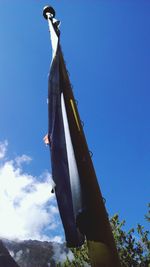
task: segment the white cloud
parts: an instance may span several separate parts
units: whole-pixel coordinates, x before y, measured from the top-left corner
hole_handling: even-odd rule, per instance
[[[68,250],[68,252],[63,251],[61,247],[59,246],[61,245],[55,244],[53,247],[53,251],[54,253],[53,258],[57,263],[61,263],[65,262],[67,258],[71,261],[73,261],[74,257],[73,252],[72,254],[71,250]]]
[[[50,240],[53,242],[62,243],[63,242],[62,237],[63,236],[58,236],[60,235],[56,236]]]
[[[15,158],[15,160],[17,164],[18,168],[19,167],[23,164],[21,163],[30,163],[32,160],[32,158],[24,154],[21,156],[19,156]]]
[[[25,173],[21,164],[24,162],[30,162],[31,158],[25,155],[23,155],[13,160],[8,161],[4,159],[4,160],[0,167],[0,237],[11,239],[19,239],[23,240],[27,239],[48,240],[54,239],[59,242],[62,241],[60,236],[52,234],[55,228],[55,232],[60,225],[59,221],[58,210],[56,205],[55,196],[50,192],[53,186],[53,182],[49,173],[45,172],[41,175],[39,179],[30,174]],[[1,158],[5,156],[8,143],[6,140],[4,143],[0,142],[0,154]]]
[[[17,252],[15,256],[15,260],[18,262],[20,260],[23,253],[23,252],[24,251],[21,250],[17,251]]]
[[[4,158],[7,150],[8,142],[6,139],[4,142],[0,142],[0,159]]]

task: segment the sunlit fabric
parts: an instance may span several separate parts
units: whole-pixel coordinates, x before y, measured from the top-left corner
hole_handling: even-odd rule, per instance
[[[52,63],[49,78],[48,102],[49,112],[49,127],[48,136],[51,141],[50,150],[51,148],[52,173],[53,179],[56,185],[55,190],[56,195],[59,209],[65,231],[66,239],[68,246],[80,246],[84,241],[84,237],[79,231],[77,224],[77,217],[82,210],[83,210],[81,188],[78,170],[71,137],[67,115],[63,86],[61,79],[62,72],[61,67],[61,62],[60,58],[61,52],[59,44],[57,50]]]

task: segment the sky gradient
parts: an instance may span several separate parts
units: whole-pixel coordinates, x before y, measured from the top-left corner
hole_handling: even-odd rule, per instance
[[[109,1],[105,0],[71,1],[67,0],[53,1],[49,3],[56,9],[56,16],[61,22],[61,42],[64,55],[76,99],[78,100],[78,106],[81,118],[84,122],[84,129],[90,149],[93,153],[93,161],[102,193],[106,201],[106,206],[110,215],[118,212],[121,219],[126,219],[128,228],[133,227],[138,223],[148,226],[144,220],[144,215],[147,211],[147,205],[149,201],[150,191],[150,99],[150,33],[150,1]],[[50,166],[49,151],[44,145],[42,140],[47,131],[47,81],[49,68],[51,60],[51,48],[47,23],[42,16],[42,9],[48,2],[34,0],[30,1],[8,0],[0,3],[0,104],[0,141],[8,147],[8,152],[2,157],[1,168],[3,168],[5,163],[11,159],[16,160],[17,156],[26,155],[33,160],[24,166],[22,171],[36,177],[39,182],[41,173],[51,172]],[[8,140],[8,145],[3,140]]]

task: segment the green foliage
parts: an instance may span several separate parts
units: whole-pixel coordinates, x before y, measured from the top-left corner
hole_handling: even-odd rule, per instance
[[[126,232],[123,228],[125,224],[125,220],[121,221],[120,222],[118,214],[115,214],[110,220],[110,225],[111,223],[112,230],[116,244],[120,259],[122,267],[150,267],[150,243],[149,236],[150,232],[144,229],[139,223],[135,229],[133,228]],[[59,265],[57,266],[70,267],[82,267],[87,263],[88,263],[90,267],[90,261],[88,256],[88,252],[87,243],[86,243],[79,249],[72,249],[72,251],[74,255],[74,259],[71,263],[68,258],[63,265]],[[147,211],[149,212],[145,215],[145,219],[150,222],[150,210]],[[149,209],[150,208],[150,204],[148,204]]]
[[[110,220],[111,225],[117,248],[120,258],[121,263],[123,267],[148,267],[148,263],[150,263],[150,242],[148,238],[149,236],[149,231],[145,231],[143,226],[142,226],[138,224],[136,228],[137,229],[131,229],[127,232],[126,232],[122,229],[125,224],[125,221],[120,222],[118,214],[115,214]]]
[[[88,254],[88,250],[86,241],[85,244],[80,248],[72,248],[71,250],[74,256],[74,257],[73,261],[71,261],[67,258],[65,262],[59,265],[58,263],[57,267],[83,267],[86,263],[86,267],[88,263],[90,267],[90,260]]]
[[[85,263],[86,263],[90,264],[90,260],[88,254],[88,249],[86,241],[85,244],[80,248],[75,248],[71,249],[73,254],[74,254],[74,265],[72,266],[78,266],[76,267],[80,266],[78,267],[82,266],[83,267]]]
[[[145,216],[145,218],[149,223],[150,221],[150,202],[148,205],[148,212]]]

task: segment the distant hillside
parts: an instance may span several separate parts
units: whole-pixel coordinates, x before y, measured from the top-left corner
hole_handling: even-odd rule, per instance
[[[0,265],[0,267],[18,267],[19,264],[19,267],[55,267],[56,263],[65,261],[67,255],[70,259],[73,259],[73,254],[66,248],[65,244],[61,244],[52,242],[49,242],[45,241],[45,242],[29,240],[27,241],[10,241],[6,239],[2,239],[5,246],[8,250],[11,255],[16,262],[18,264],[14,265],[10,264],[11,265]]]

